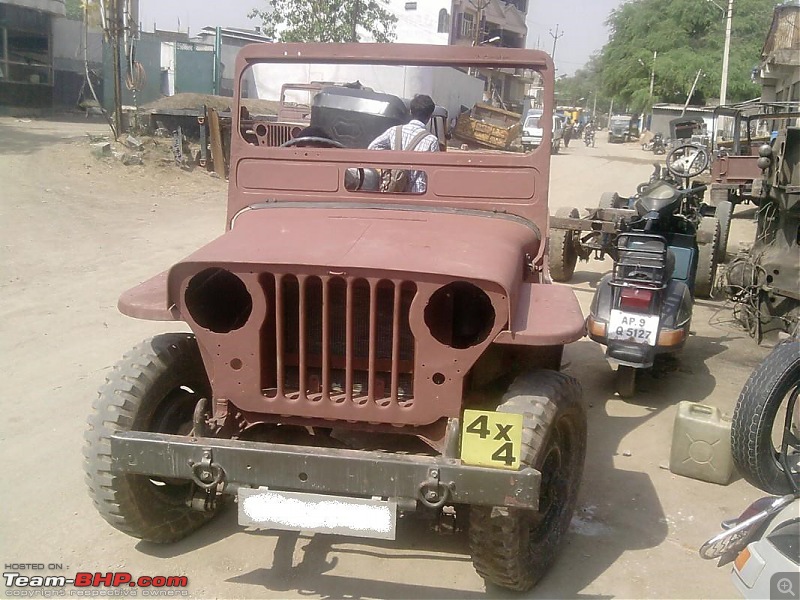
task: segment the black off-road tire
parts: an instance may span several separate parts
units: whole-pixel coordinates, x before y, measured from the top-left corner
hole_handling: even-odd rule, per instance
[[[576,247],[575,231],[565,229],[551,228],[549,236],[549,257],[548,261],[550,273],[553,280],[557,282],[567,282],[572,278],[578,258],[578,251]],[[577,208],[561,207],[555,213],[556,217],[569,217],[576,218],[580,216]]]
[[[555,559],[574,512],[581,480],[586,449],[586,415],[581,400],[581,387],[575,379],[556,371],[538,370],[520,375],[510,386],[497,411],[523,414],[522,463],[543,472],[539,511],[499,507],[471,506],[470,511],[469,542],[474,568],[488,584],[517,591],[525,591],[533,587],[546,572]]]
[[[624,399],[632,398],[635,394],[636,388],[636,383],[637,369],[633,367],[625,365],[619,365],[615,375],[615,389],[618,395]]]
[[[715,210],[714,216],[718,219],[720,227],[720,234],[717,255],[717,263],[724,263],[727,253],[727,247],[731,223],[731,218],[734,210],[733,205],[730,201],[725,200],[718,203]]]
[[[193,411],[200,397],[210,398],[210,386],[195,337],[187,333],[172,333],[157,336],[141,343],[125,355],[108,376],[95,401],[85,437],[84,466],[90,495],[101,516],[114,527],[131,536],[156,543],[169,543],[182,539],[214,516],[215,511],[204,512],[188,508],[187,503],[195,488],[191,481],[174,480],[158,481],[143,475],[116,474],[112,470],[110,435],[122,431],[144,431],[187,435],[191,432]]]
[[[715,217],[702,217],[698,230],[698,234],[706,234],[711,240],[705,243],[698,243],[698,258],[694,289],[695,297],[702,298],[711,298],[717,269],[717,251],[720,235],[720,227],[719,220]]]
[[[800,385],[800,340],[790,340],[777,345],[763,362],[753,371],[742,390],[734,411],[731,429],[731,443],[734,462],[745,480],[768,493],[780,495],[791,493],[791,487],[778,460],[776,449],[773,443],[773,427],[782,430],[784,422],[776,422],[776,416],[781,405],[788,403],[790,396]],[[796,476],[795,483],[800,482]]]

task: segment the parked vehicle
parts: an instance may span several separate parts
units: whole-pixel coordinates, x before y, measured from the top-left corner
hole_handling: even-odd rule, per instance
[[[614,115],[611,118],[608,134],[608,140],[610,143],[623,142],[628,142],[635,138],[639,138],[638,121],[631,115]]]
[[[541,119],[543,114],[541,109],[530,109],[526,115],[522,131],[521,143],[524,151],[532,150],[540,146],[544,137],[544,131],[540,124]],[[552,125],[551,154],[558,154],[561,144],[563,131],[562,120],[559,116],[553,114]]]
[[[800,226],[800,127],[787,127],[778,133],[773,145],[763,145],[759,150],[758,165],[764,170],[761,179],[757,182],[760,193],[756,197],[758,205],[756,233],[751,249],[735,257],[726,270],[726,294],[735,305],[735,316],[759,344],[766,338],[775,338],[782,332],[793,332],[800,322],[800,294],[797,289],[800,278],[800,247],[798,237]]]
[[[584,320],[573,290],[552,284],[546,274],[548,152],[368,150],[364,141],[394,125],[405,106],[395,95],[376,98],[362,89],[329,94],[323,90],[315,98],[310,122],[329,131],[334,138],[296,138],[276,148],[237,122],[231,140],[231,172],[225,233],[164,272],[122,294],[118,308],[131,317],[172,322],[190,332],[161,334],[135,347],[112,369],[93,406],[84,452],[89,491],[99,512],[112,526],[132,536],[157,543],[177,542],[215,516],[225,498],[236,497],[240,525],[393,540],[400,513],[420,511],[437,523],[466,527],[474,568],[487,582],[518,591],[530,589],[553,563],[569,526],[578,495],[586,447],[586,417],[578,381],[559,371],[564,345],[583,337]],[[456,68],[525,68],[540,74],[544,98],[553,98],[553,63],[544,51],[397,45],[389,58],[383,44],[274,44],[253,44],[240,50],[235,81],[240,86],[249,69],[280,62],[295,65],[322,63],[366,70],[401,64]],[[424,191],[346,188],[348,172],[400,169],[428,175]]]
[[[715,209],[721,225],[720,260],[724,260],[732,215],[736,204],[749,203],[757,205],[764,191],[761,184],[764,167],[770,157],[773,134],[786,127],[798,124],[800,117],[800,102],[749,103],[718,107],[715,111],[715,122],[725,116],[733,125],[731,138],[721,141],[713,135],[714,144],[712,158],[709,203]]]
[[[462,112],[458,117],[453,132],[453,136],[466,143],[498,150],[507,150],[518,138],[522,130],[521,115],[486,104],[477,103],[470,112]]]
[[[800,447],[800,405],[797,400],[800,389],[800,343],[796,335],[779,344],[753,372],[746,383],[737,402],[731,427],[731,443],[735,463],[745,479],[760,489],[775,495],[761,498],[752,504],[738,517],[722,522],[723,531],[710,539],[700,549],[701,557],[708,559],[719,559],[718,567],[733,563],[732,578],[734,585],[745,598],[770,598],[797,585],[800,571]]]
[[[635,394],[635,381],[638,370],[651,367],[657,355],[677,353],[688,338],[695,296],[709,296],[716,271],[715,248],[719,231],[718,221],[713,217],[703,216],[701,208],[705,185],[692,185],[691,180],[702,173],[708,164],[708,156],[702,148],[689,145],[677,148],[668,155],[665,170],[657,166],[651,181],[641,186],[638,195],[626,200],[612,196],[612,205],[625,206],[630,214],[619,219],[615,238],[605,241],[614,260],[612,272],[602,278],[598,284],[587,321],[587,331],[592,339],[606,346],[606,356],[617,365],[616,390],[622,398]]]
[[[637,198],[650,184],[664,176],[669,177],[669,171],[655,162],[653,174],[648,182],[640,184],[635,195],[626,198],[611,192],[602,194],[598,207],[584,209],[584,217],[576,207],[565,207],[558,209],[550,219],[550,250],[548,263],[551,276],[555,281],[566,282],[572,279],[578,260],[603,259],[607,256],[615,257],[617,236],[626,230],[628,221],[639,217],[633,207]],[[717,263],[703,263],[695,278],[695,294],[700,297],[707,297],[711,291]],[[685,170],[687,164],[693,169],[708,162],[708,156],[704,148],[690,145],[676,150],[683,158],[679,160],[680,168]],[[711,212],[703,200],[699,205],[695,203],[684,203],[681,209],[684,215],[696,220],[697,215],[706,216]],[[710,239],[704,234],[698,240],[705,261]]]

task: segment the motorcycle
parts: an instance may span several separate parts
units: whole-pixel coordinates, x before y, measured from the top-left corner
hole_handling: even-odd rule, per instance
[[[751,374],[738,399],[731,427],[731,438],[734,461],[745,479],[765,491],[774,495],[761,498],[752,504],[737,518],[723,521],[722,531],[700,546],[700,556],[706,559],[719,559],[718,567],[733,563],[732,578],[734,585],[745,598],[794,597],[800,587],[800,521],[797,517],[800,511],[800,405],[797,401],[800,388],[800,342],[795,331],[794,337],[779,344]],[[781,434],[777,449],[773,441],[777,428]]]
[[[587,126],[584,131],[584,142],[587,147],[590,146],[595,147],[595,132],[593,128]]]
[[[666,146],[663,137],[662,133],[656,133],[652,141],[652,151],[654,155],[662,155],[666,153]]]
[[[612,272],[601,279],[593,299],[587,323],[589,337],[606,347],[606,357],[618,365],[616,376],[616,391],[623,398],[634,396],[637,372],[652,366],[657,355],[678,353],[688,337],[695,295],[702,297],[710,295],[716,271],[716,246],[719,236],[719,222],[713,216],[704,216],[703,194],[706,185],[690,185],[691,179],[701,174],[709,165],[709,156],[704,148],[690,144],[675,148],[667,157],[665,170],[657,164],[650,181],[639,186],[636,195],[627,199],[621,198],[613,208],[627,208],[616,221],[615,237],[610,243],[610,254],[614,261]]]
[[[648,142],[642,144],[642,151],[652,152],[656,155],[661,155],[665,154],[667,150],[667,146],[663,137],[662,133],[655,133],[652,139]]]

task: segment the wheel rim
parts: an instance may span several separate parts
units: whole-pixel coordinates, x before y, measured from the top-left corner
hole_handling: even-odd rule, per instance
[[[794,487],[797,487],[798,472],[800,468],[800,447],[798,447],[798,439],[800,439],[800,403],[797,396],[800,392],[800,382],[796,382],[790,388],[781,402],[771,426],[770,437],[773,459],[780,470],[784,472],[787,464],[794,480]],[[781,457],[786,454],[786,466]],[[790,435],[785,434],[787,428]]]
[[[571,481],[575,473],[576,449],[574,425],[567,416],[561,418],[554,428],[548,444],[547,452],[540,469],[542,475],[539,510],[535,515],[530,532],[530,544],[535,546],[554,531],[560,532],[561,528],[558,524],[570,509],[571,503]]]
[[[192,433],[194,408],[201,397],[207,396],[206,384],[192,382],[177,386],[170,390],[159,403],[155,411],[140,429],[143,431],[188,436]],[[183,504],[195,485],[191,482],[181,479],[152,477],[141,476],[149,482],[149,489],[161,500],[170,504]]]

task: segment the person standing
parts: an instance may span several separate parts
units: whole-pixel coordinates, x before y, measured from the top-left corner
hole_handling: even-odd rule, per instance
[[[404,125],[389,128],[371,142],[367,148],[371,149],[384,150],[411,150],[423,152],[436,152],[440,151],[438,138],[427,130],[426,125],[433,114],[435,108],[435,104],[429,95],[419,94],[412,99],[410,105],[411,121]],[[406,191],[417,194],[425,193],[427,186],[427,179],[424,172],[412,170],[408,172],[408,182],[406,190],[393,190],[397,191]]]

